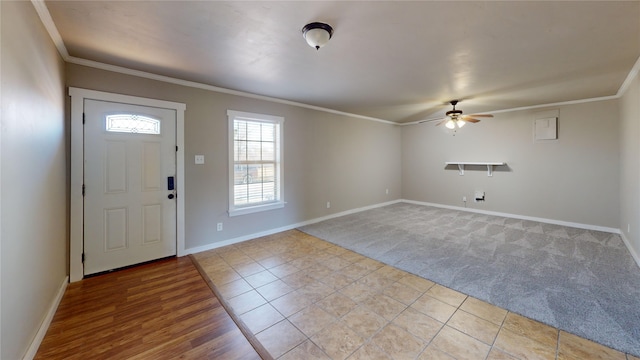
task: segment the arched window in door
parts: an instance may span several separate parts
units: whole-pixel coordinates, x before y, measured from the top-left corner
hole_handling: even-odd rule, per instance
[[[111,132],[130,133],[151,134],[160,135],[160,121],[161,120],[142,115],[134,114],[114,114],[106,116],[106,131]]]

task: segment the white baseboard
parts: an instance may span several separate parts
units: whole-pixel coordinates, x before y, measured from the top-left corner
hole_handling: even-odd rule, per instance
[[[599,231],[617,234],[621,234],[620,229],[587,224],[578,223],[535,217],[476,209],[425,202],[414,201],[412,200],[401,199],[340,212],[283,227],[268,230],[218,242],[202,246],[186,249],[184,255],[193,254],[214,249],[273,234],[280,232],[289,230],[327,220],[368,210],[385,206],[397,203],[408,203],[418,205],[428,206],[495,216],[540,222],[589,230]],[[630,246],[628,241],[622,236],[633,257],[640,266],[640,259]]]
[[[526,220],[571,227],[589,230],[599,231],[617,234],[621,234],[620,229],[587,224],[570,222],[551,219],[527,216],[514,214],[497,212],[477,209],[446,205],[441,204],[408,200],[403,199],[402,202],[448,209],[469,212],[478,213],[488,215],[525,220]]]
[[[61,301],[66,289],[69,282],[69,277],[67,276],[62,283],[41,324],[25,355],[24,354],[23,360],[32,360],[35,356],[44,338],[54,316]]]
[[[239,243],[253,239],[285,231],[290,230],[297,227],[297,225],[290,225],[288,226],[271,229],[257,233],[250,234],[239,237],[234,238],[213,243],[201,246],[190,248],[185,249],[183,255],[186,255],[198,253],[222,247],[234,244]]]
[[[636,251],[635,251],[630,242],[625,235],[623,231],[620,234],[622,239],[630,253],[633,258],[638,266],[640,267],[640,257]]]
[[[396,200],[394,201],[386,202],[354,209],[332,214],[322,217],[302,222],[264,231],[226,240],[202,246],[185,249],[184,255],[194,254],[230,245],[273,234],[280,232],[289,230],[323,221],[355,213],[364,211],[389,205],[401,202],[403,200]]]

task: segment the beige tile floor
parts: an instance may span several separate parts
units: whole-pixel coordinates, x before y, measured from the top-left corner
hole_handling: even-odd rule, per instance
[[[510,312],[298,231],[292,230],[281,233],[197,254],[195,258],[233,313],[275,359],[577,359],[639,359]]]

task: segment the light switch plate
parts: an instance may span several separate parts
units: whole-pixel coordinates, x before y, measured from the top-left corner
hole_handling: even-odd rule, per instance
[[[195,155],[195,164],[203,164],[205,163],[204,156],[205,155]]]

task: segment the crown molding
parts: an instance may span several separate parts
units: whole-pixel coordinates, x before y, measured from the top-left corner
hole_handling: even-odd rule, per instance
[[[352,117],[379,122],[391,125],[398,125],[396,122],[350,113],[340,111],[288,100],[261,95],[219,87],[202,83],[175,78],[127,68],[69,56],[66,61],[70,63],[133,76],[194,88],[250,98],[305,108],[334,114]]]
[[[30,0],[40,18],[42,23],[49,34],[63,60],[67,61],[70,57],[68,52],[65,46],[62,38],[45,4],[44,0]]]
[[[617,98],[622,97],[630,85],[633,80],[636,76],[640,70],[640,57],[639,57],[632,68],[624,81],[620,87],[616,95]]]

